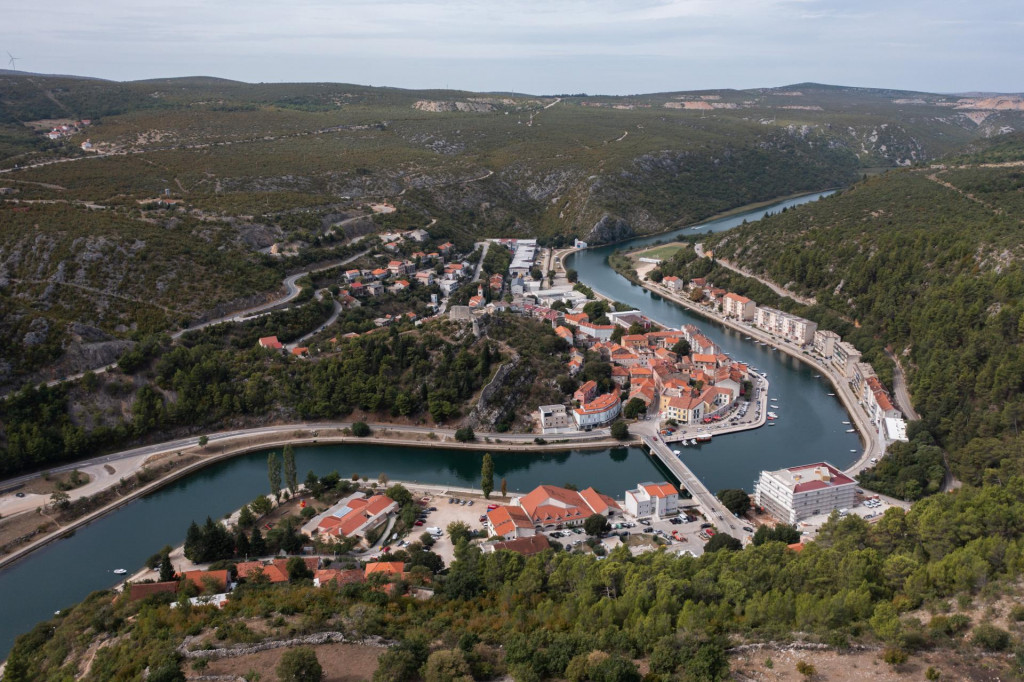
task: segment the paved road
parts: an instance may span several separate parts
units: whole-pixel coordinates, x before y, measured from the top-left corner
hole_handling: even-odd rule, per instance
[[[719,532],[724,532],[741,541],[748,535],[742,528],[742,524],[703,484],[659,437],[644,435],[643,440],[648,447],[677,478],[690,493],[701,508],[707,520],[715,525]]]
[[[473,278],[469,281],[471,282],[480,280],[481,271],[491,243],[488,239],[484,241],[475,243],[475,246],[482,248],[482,254],[476,267]]]
[[[904,372],[898,357],[893,353],[887,349],[885,353],[894,362],[893,385],[893,394],[896,401],[897,405],[908,421],[921,419],[919,414],[915,411],[910,397]]]
[[[199,436],[185,438],[126,450],[47,469],[51,473],[60,473],[91,466],[111,463],[130,458],[172,452],[198,446]],[[236,438],[301,431],[322,431],[339,430],[350,427],[353,422],[301,422],[296,423],[245,429],[240,429],[208,434],[208,447]],[[435,427],[399,426],[388,424],[369,424],[376,431],[389,431],[398,433],[433,434],[445,439],[454,441],[455,430]],[[481,442],[486,438],[516,444],[533,443],[537,435],[532,433],[513,434],[507,433],[490,433],[479,432],[476,439]],[[560,441],[565,440],[583,442],[611,437],[608,429],[596,429],[590,432],[562,434],[553,437]],[[0,489],[7,489],[41,476],[41,471],[9,479],[0,483]],[[373,443],[373,439],[368,439],[367,443]]]
[[[670,290],[662,285],[643,281],[643,286],[706,317],[761,341],[813,367],[824,376],[828,377],[847,411],[851,416],[862,440],[864,450],[860,458],[843,472],[853,478],[864,469],[874,466],[871,460],[882,457],[884,452],[879,445],[875,428],[846,379],[831,364],[796,347],[752,326],[707,310]]]
[[[816,299],[812,297],[807,297],[796,294],[782,287],[771,281],[761,277],[747,270],[722,259],[716,259],[715,262],[726,268],[745,276],[756,280],[769,287],[772,291],[781,296],[790,298],[802,304],[810,306],[816,305]],[[699,258],[704,258],[705,254],[702,243],[695,243],[694,249]]]

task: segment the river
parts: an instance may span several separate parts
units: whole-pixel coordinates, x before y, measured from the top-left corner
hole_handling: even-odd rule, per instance
[[[93,591],[116,584],[115,568],[136,569],[163,546],[180,544],[190,521],[222,517],[267,490],[265,451],[220,462],[126,506],[0,572],[0,657],[5,657],[16,636],[59,609],[72,605]],[[676,327],[693,322],[735,359],[747,361],[769,374],[772,396],[779,399],[777,426],[715,439],[712,443],[683,450],[688,464],[712,492],[724,487],[750,488],[759,470],[826,459],[843,468],[853,460],[860,442],[840,424],[847,418],[839,402],[827,396],[829,385],[792,358],[745,341],[741,335],[698,317],[622,278],[607,267],[606,256],[615,248],[633,248],[674,237],[674,233],[580,252],[569,259],[581,280],[607,296],[633,305],[658,322]],[[510,491],[528,491],[540,483],[590,485],[618,498],[638,481],[666,479],[666,474],[638,448],[617,448],[603,451],[571,451],[555,454],[494,453],[496,483],[506,477]],[[374,479],[382,472],[392,479],[465,486],[478,486],[481,453],[470,451],[383,447],[359,444],[296,449],[296,458],[300,479],[310,469],[321,475],[337,470],[343,477],[357,473]],[[772,211],[816,199],[822,195],[808,195],[705,223],[699,231],[727,229]]]

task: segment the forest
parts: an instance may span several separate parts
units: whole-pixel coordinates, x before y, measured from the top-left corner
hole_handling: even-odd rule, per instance
[[[432,680],[428,660],[455,656],[470,679],[496,679],[508,673],[515,680],[639,680],[638,660],[650,670],[649,680],[720,680],[729,676],[728,652],[740,643],[802,640],[844,649],[864,645],[895,666],[923,651],[999,652],[1003,675],[1017,673],[1024,660],[1020,636],[1024,612],[1014,598],[1024,566],[1024,478],[1012,478],[1000,486],[966,487],[952,494],[932,496],[916,504],[909,513],[893,507],[874,525],[854,515],[829,519],[816,540],[797,553],[786,548],[787,537],[763,533],[759,542],[741,550],[724,548],[695,559],[656,552],[633,556],[622,546],[601,560],[589,553],[553,549],[527,558],[507,551],[485,554],[462,539],[452,564],[431,579],[435,596],[427,602],[373,589],[377,582],[316,589],[299,576],[288,586],[243,585],[223,607],[169,608],[173,595],[156,595],[138,603],[112,592],[98,592],[19,638],[10,656],[7,680],[72,680],[90,643],[106,639],[111,643],[97,651],[87,680],[137,677],[146,666],[179,672],[185,664],[175,646],[189,634],[214,647],[337,630],[354,639],[378,635],[393,644],[381,657],[374,680]]]
[[[0,445],[0,476],[9,476],[152,439],[165,439],[169,432],[195,433],[275,412],[296,420],[344,418],[356,411],[389,419],[398,417],[439,424],[468,415],[468,402],[490,379],[499,365],[517,355],[517,368],[508,382],[530,389],[503,391],[498,429],[507,429],[522,411],[557,392],[551,381],[531,386],[536,376],[553,376],[561,368],[565,342],[539,322],[505,314],[492,324],[490,337],[478,340],[457,324],[443,322],[399,334],[397,327],[339,341],[335,347],[310,361],[256,347],[255,342],[242,346],[222,342],[220,330],[205,336],[206,342],[174,346],[155,337],[128,354],[130,372],[152,377],[136,390],[128,377],[114,374],[88,375],[78,382],[25,388],[0,403],[4,439]],[[129,418],[92,426],[77,421],[76,405],[103,402],[133,394]]]
[[[948,451],[951,470],[958,479],[975,484],[1003,481],[1024,471],[1019,432],[1024,409],[1024,304],[1024,273],[1019,235],[1024,222],[1021,173],[1017,166],[981,167],[977,163],[1024,159],[1024,136],[1013,134],[992,141],[991,157],[980,144],[970,157],[976,165],[947,165],[894,171],[868,179],[830,197],[705,239],[705,247],[721,258],[736,262],[801,294],[815,297],[818,304],[809,308],[768,293],[763,286],[684,250],[662,268],[665,274],[708,277],[721,286],[818,321],[820,328],[832,329],[857,346],[890,387],[893,367],[888,351],[899,357],[907,375],[913,402],[922,419],[911,445],[917,454],[905,461],[903,448],[896,448],[901,467],[887,462],[869,477],[874,486],[885,469],[892,490],[935,492],[940,481],[933,446]]]

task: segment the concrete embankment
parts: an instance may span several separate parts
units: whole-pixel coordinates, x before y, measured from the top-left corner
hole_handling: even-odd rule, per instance
[[[173,471],[121,497],[98,509],[70,522],[60,529],[29,543],[0,559],[0,569],[21,559],[52,542],[68,535],[131,502],[219,461],[255,451],[292,445],[331,445],[353,443],[400,447],[420,447],[488,451],[552,452],[579,449],[600,449],[633,444],[601,436],[591,439],[574,439],[538,444],[531,441],[513,442],[508,434],[479,434],[476,442],[458,443],[446,432],[435,440],[430,439],[416,440],[398,437],[402,432],[400,427],[376,424],[373,429],[394,432],[396,436],[380,435],[375,437],[361,438],[341,434],[340,430],[350,424],[336,424],[332,426],[317,424],[315,429],[300,424],[287,431],[262,436],[257,432],[235,436],[231,439],[217,441],[216,446],[222,451],[205,454],[200,460]],[[158,458],[181,448],[172,448],[154,455]],[[322,433],[326,428],[336,428],[338,434]],[[209,452],[201,448],[188,454]],[[410,436],[423,436],[421,432],[410,432]],[[312,430],[317,430],[317,435],[312,435]]]

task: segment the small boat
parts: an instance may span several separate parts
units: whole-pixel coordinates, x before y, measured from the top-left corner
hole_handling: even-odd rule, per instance
[[[853,428],[845,430],[848,433],[855,433],[856,431],[856,429],[851,429]]]
[[[850,451],[851,453],[855,453],[858,451],[854,449],[851,449]]]
[[[843,421],[842,424],[846,425],[850,425],[850,422],[848,421]]]
[[[813,376],[815,377],[813,378],[821,378],[821,375],[817,374]]]
[[[697,437],[696,440],[698,442],[709,442],[712,440],[712,436],[713,435],[705,433],[707,434],[702,434]]]
[[[769,426],[773,426],[776,424],[772,421],[770,421],[766,424]]]
[[[673,453],[676,455],[680,455],[681,453],[681,451],[679,450],[673,450]]]
[[[831,397],[835,397],[835,393],[827,393],[827,396]]]
[[[688,443],[689,445],[694,446],[698,444],[697,441],[697,439],[692,439],[688,441]]]
[[[119,575],[127,574],[127,569],[122,568],[118,568],[113,570],[113,573]]]

